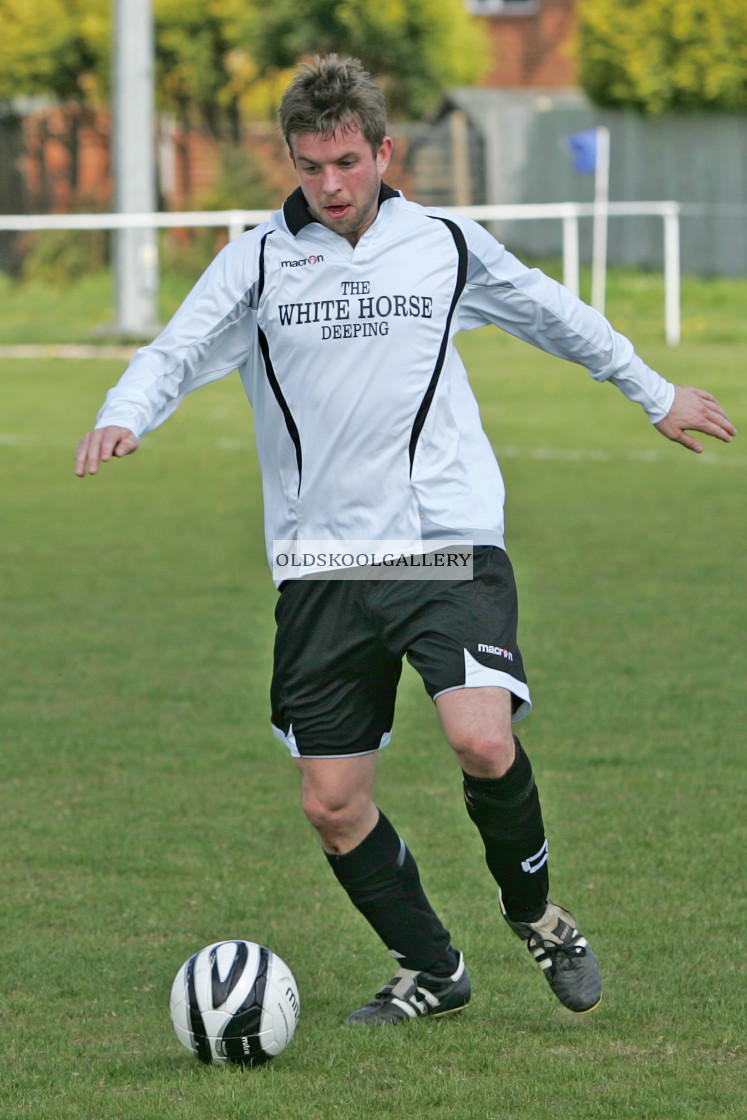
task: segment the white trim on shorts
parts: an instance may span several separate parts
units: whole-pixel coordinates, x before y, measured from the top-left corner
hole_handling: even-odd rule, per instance
[[[512,722],[517,722],[525,718],[531,710],[532,704],[529,687],[526,683],[504,672],[483,665],[472,656],[467,649],[464,649],[465,673],[465,679],[463,684],[452,686],[441,690],[433,695],[434,702],[439,696],[459,689],[492,686],[505,688],[521,701],[512,716]]]
[[[287,734],[271,722],[272,731],[287,747],[292,757],[297,758],[312,758],[329,759],[359,757],[376,753],[388,745],[391,740],[391,731],[383,734],[377,747],[366,751],[355,752],[348,754],[337,753],[326,755],[302,755],[298,748],[291,723]]]

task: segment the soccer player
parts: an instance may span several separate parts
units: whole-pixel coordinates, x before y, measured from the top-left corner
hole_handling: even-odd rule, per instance
[[[462,1009],[471,997],[465,962],[423,891],[415,859],[372,797],[378,752],[389,739],[403,655],[421,675],[461,769],[467,812],[479,830],[507,925],[527,946],[559,1001],[578,1014],[596,1007],[603,991],[597,960],[571,913],[549,899],[548,848],[532,766],[512,727],[532,706],[516,638],[517,600],[511,565],[504,549],[502,478],[454,342],[456,333],[490,324],[588,369],[593,378],[615,384],[665,436],[699,453],[695,430],[728,442],[737,432],[715,399],[708,392],[671,385],[644,364],[627,339],[561,285],[525,267],[479,225],[450,213],[413,204],[383,181],[392,153],[382,93],[357,61],[332,55],[300,68],[281,101],[280,120],[301,185],[269,220],[224,247],[154,343],[138,351],[77,450],[76,474],[96,474],[100,463],[135,452],[140,438],[170,416],[187,393],[238,368],[255,412],[269,556],[275,541],[308,542],[401,541],[474,543],[473,578],[456,580],[304,579],[280,572],[272,695],[272,724],[301,771],[303,809],[317,832],[334,875],[400,966],[396,976],[345,1021],[352,1024],[388,1024]]]

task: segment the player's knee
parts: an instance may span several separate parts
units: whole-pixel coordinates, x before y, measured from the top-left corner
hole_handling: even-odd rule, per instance
[[[302,804],[304,814],[315,829],[323,838],[345,833],[355,826],[364,813],[367,806],[367,800],[358,796],[328,795],[321,796],[314,791],[306,790],[303,795]]]
[[[464,771],[477,777],[488,777],[495,778],[503,776],[513,763],[515,756],[515,746],[513,734],[509,731],[470,729],[452,740],[451,744]]]

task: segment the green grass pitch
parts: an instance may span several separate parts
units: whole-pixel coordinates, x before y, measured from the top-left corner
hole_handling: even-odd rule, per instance
[[[466,338],[462,347],[508,483],[508,546],[517,571],[522,612],[520,634],[536,708],[521,730],[543,793],[555,898],[575,911],[601,962],[607,993],[596,1013],[575,1020],[557,1004],[525,951],[502,924],[480,844],[462,806],[458,770],[440,736],[434,711],[414,673],[404,674],[392,743],[382,757],[376,795],[417,856],[425,885],[469,963],[475,995],[465,1014],[384,1032],[347,1031],[340,1020],[392,973],[391,962],[331,876],[300,810],[296,771],[268,728],[268,701],[274,592],[264,558],[259,485],[249,411],[236,375],[195,395],[136,455],[82,481],[73,477],[72,451],[121,367],[108,361],[0,361],[1,593],[3,634],[0,646],[1,1034],[0,1115],[19,1120],[398,1120],[415,1115],[442,1120],[525,1120],[550,1115],[575,1120],[735,1120],[744,1116],[744,1060],[745,528],[747,449],[711,444],[700,458],[666,442],[616,391],[493,331]],[[296,1037],[281,1058],[258,1071],[205,1069],[189,1058],[173,1034],[168,1013],[169,986],[181,962],[202,945],[225,936],[264,941],[292,965],[303,1007]],[[712,298],[716,324],[709,334],[707,299],[687,314],[700,323],[678,351],[666,350],[649,323],[652,302],[644,278],[617,304],[632,336],[641,318],[644,357],[671,379],[708,387],[747,430],[746,348],[739,305]],[[16,320],[0,341],[34,341],[37,336],[11,301]],[[51,321],[66,297],[46,296]]]

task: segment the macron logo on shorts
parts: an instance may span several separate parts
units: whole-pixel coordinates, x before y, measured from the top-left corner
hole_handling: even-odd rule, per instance
[[[482,643],[478,643],[477,650],[481,653],[485,653],[500,656],[510,661],[513,661],[513,656],[512,652],[504,648],[492,645]]]

